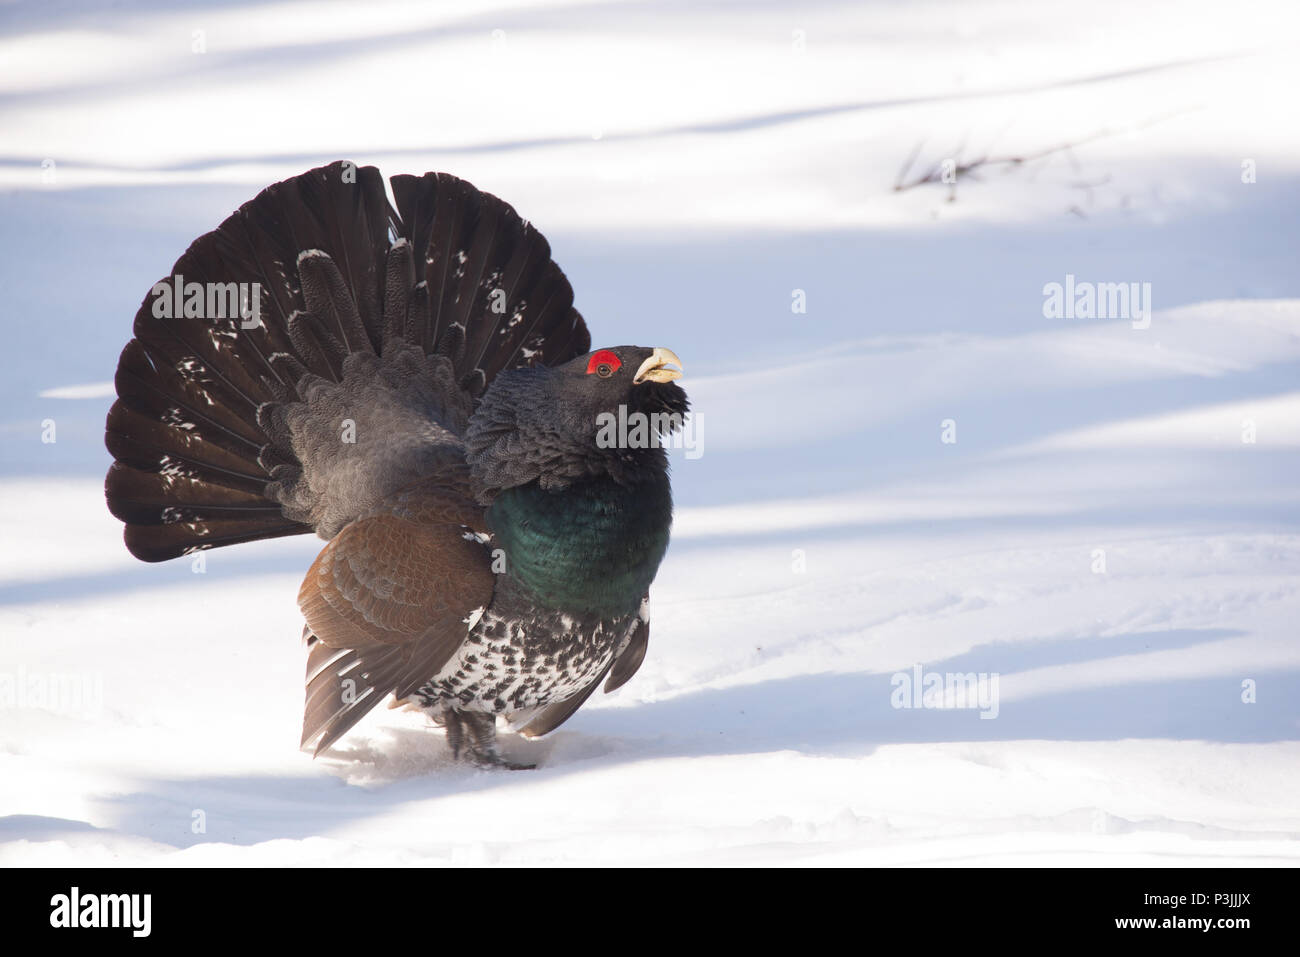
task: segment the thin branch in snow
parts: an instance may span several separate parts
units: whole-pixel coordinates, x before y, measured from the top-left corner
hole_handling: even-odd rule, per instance
[[[909,181],[906,176],[920,153],[924,141],[918,142],[901,170],[893,188],[896,193],[930,183],[940,183],[952,187],[948,201],[955,200],[955,183],[963,177],[978,178],[977,172],[987,167],[1001,167],[1008,169],[1025,166],[1039,160],[1045,160],[1063,152],[1076,173],[1083,170],[1074,150],[1078,147],[1103,139],[1147,128],[1180,113],[1173,113],[1150,118],[1127,128],[1106,128],[1079,139],[1064,142],[1033,152],[996,156],[992,156],[987,152],[975,158],[963,161],[959,159],[965,143],[951,156],[936,162],[922,173]]]

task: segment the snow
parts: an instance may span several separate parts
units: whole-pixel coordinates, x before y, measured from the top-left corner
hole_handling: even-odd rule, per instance
[[[964,2],[693,5],[502,0],[457,11],[418,2],[218,4],[173,13],[129,2],[110,15],[75,1],[7,6],[0,34],[1,301],[8,348],[0,411],[0,865],[517,864],[1295,864],[1300,858],[1300,377],[1300,286],[1293,226],[1300,211],[1300,136],[1288,98],[1300,80],[1294,3],[1126,2]],[[698,426],[694,448],[672,451],[678,512],[672,545],[652,594],[652,643],[641,672],[614,696],[597,695],[557,734],[504,747],[536,772],[485,772],[458,766],[420,714],[381,708],[317,761],[297,751],[304,659],[295,594],[320,542],[285,538],[145,566],[129,557],[102,499],[109,380],[138,305],[190,241],[267,183],[339,157],[378,165],[386,174],[445,169],[506,198],[547,235],[600,346],[636,341],[682,354]],[[1151,321],[1046,317],[1047,285],[1150,282]],[[896,707],[898,685],[916,674],[996,680],[996,708]],[[1080,145],[955,184],[892,190],[911,153],[912,178],[939,161],[1034,154],[1066,143]]]

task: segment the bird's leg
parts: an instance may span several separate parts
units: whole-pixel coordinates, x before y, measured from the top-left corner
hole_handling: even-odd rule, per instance
[[[448,741],[455,757],[459,758],[464,747],[464,759],[478,767],[514,770],[533,770],[537,765],[512,762],[502,757],[497,750],[495,715],[480,712],[460,711],[449,708],[445,713]]]
[[[461,717],[462,713],[449,708],[443,712],[444,723],[447,739],[454,759],[459,759],[464,740],[464,727]]]

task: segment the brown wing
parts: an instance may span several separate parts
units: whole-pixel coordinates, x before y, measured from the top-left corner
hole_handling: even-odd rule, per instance
[[[641,619],[625,649],[585,688],[574,696],[547,706],[520,728],[519,733],[527,737],[537,737],[550,733],[570,718],[589,698],[603,679],[609,675],[605,688],[606,693],[614,690],[626,683],[640,667],[648,646],[649,622]]]
[[[490,605],[494,582],[488,549],[474,536],[485,528],[483,510],[469,499],[460,475],[444,476],[407,488],[385,502],[382,508],[347,525],[320,553],[299,589],[299,604],[310,632],[302,745],[316,741],[315,754],[328,747],[389,693],[402,699],[439,671],[466,639],[472,613]]]

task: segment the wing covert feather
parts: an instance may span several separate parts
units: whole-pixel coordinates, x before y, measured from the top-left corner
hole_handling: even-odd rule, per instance
[[[482,508],[469,501],[456,483],[423,482],[395,495],[374,512],[347,525],[318,555],[299,590],[299,604],[310,632],[303,745],[318,737],[317,754],[332,743],[389,693],[404,697],[436,674],[465,641],[473,613],[490,605],[494,584],[489,551],[478,538],[484,527]]]

